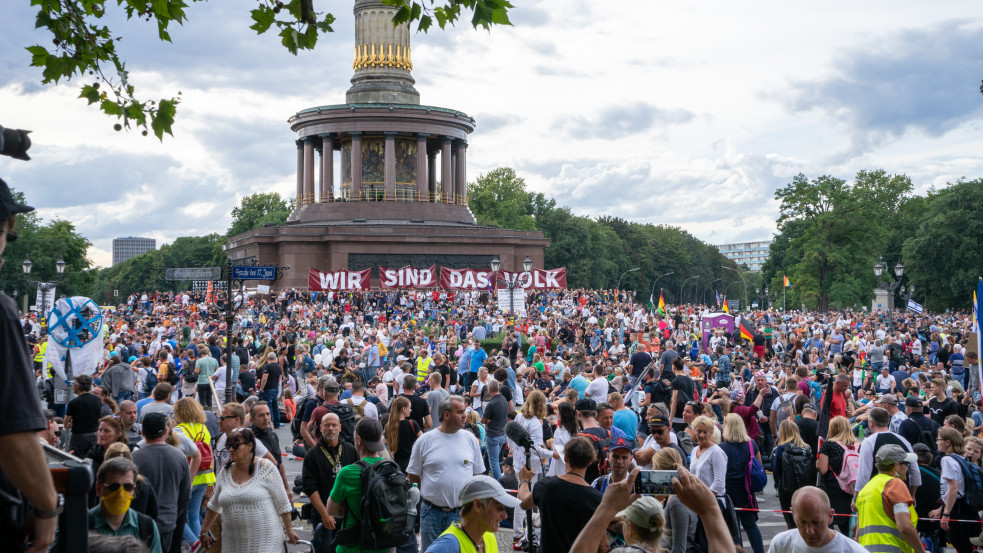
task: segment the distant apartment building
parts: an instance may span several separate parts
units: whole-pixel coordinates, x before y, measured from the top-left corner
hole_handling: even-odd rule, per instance
[[[762,266],[768,257],[771,240],[765,241],[743,242],[729,244],[717,245],[718,250],[726,257],[739,265],[746,265],[751,271],[760,271]]]
[[[156,240],[151,238],[135,237],[121,237],[113,239],[113,266],[143,253],[156,249]]]

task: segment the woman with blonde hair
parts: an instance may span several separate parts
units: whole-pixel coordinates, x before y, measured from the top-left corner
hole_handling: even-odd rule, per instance
[[[208,488],[214,484],[216,479],[212,464],[211,435],[205,424],[206,418],[202,407],[195,398],[185,397],[174,403],[174,418],[176,423],[175,430],[179,431],[194,442],[201,455],[198,465],[190,467],[193,475],[191,496],[187,509],[188,516],[185,531],[185,540],[193,544],[200,532],[202,519],[201,510],[201,505]],[[194,465],[194,457],[190,463]]]
[[[830,420],[827,440],[823,444],[818,453],[817,468],[822,478],[820,487],[825,491],[836,514],[845,515],[852,515],[851,504],[853,500],[853,495],[843,490],[837,480],[835,475],[840,473],[843,468],[844,456],[848,450],[859,452],[859,443],[853,434],[849,420],[841,416],[837,416]],[[844,535],[849,535],[849,516],[838,516],[834,518],[834,523]]]
[[[676,495],[672,494],[667,499],[664,507],[665,517],[665,533],[661,541],[661,546],[669,553],[688,553],[695,545],[696,531],[698,519],[695,513],[681,503]],[[664,448],[656,452],[652,461],[653,467],[658,470],[678,470],[683,464],[682,458],[674,448]]]
[[[410,416],[411,404],[408,398],[404,396],[398,396],[393,400],[385,428],[384,433],[389,450],[393,458],[403,471],[407,469],[413,445],[422,434],[422,430]]]
[[[755,442],[750,439],[742,417],[734,412],[725,416],[722,434],[723,441],[719,446],[726,455],[726,492],[736,509],[757,509],[757,501],[753,494],[749,494],[748,467],[753,455],[760,463],[760,453]],[[756,511],[738,511],[739,524],[746,532],[754,553],[765,553],[761,533],[756,523],[757,515]]]
[[[704,415],[696,417],[690,425],[695,432],[696,444],[690,455],[690,464],[689,469],[698,479],[706,484],[718,499],[718,503],[723,511],[728,513],[726,481],[728,461],[728,456],[721,447],[714,441],[714,433],[716,426],[714,419]],[[697,526],[696,541],[706,550],[706,534],[701,525]],[[725,502],[721,501],[720,496],[724,496]]]
[[[801,437],[799,427],[791,420],[783,420],[779,426],[779,433],[778,442],[772,454],[773,464],[773,474],[774,480],[778,485],[778,495],[781,508],[788,529],[797,528],[793,517],[790,512],[792,496],[797,488],[815,482],[815,476],[813,471],[809,472],[802,481],[786,487],[783,477],[788,471],[793,470],[793,466],[786,466],[784,454],[789,449],[790,461],[793,457],[804,457],[810,465],[814,467],[814,455],[810,447]]]
[[[553,451],[546,447],[543,432],[543,422],[547,414],[545,394],[538,390],[534,390],[528,396],[515,420],[520,425],[528,432],[532,439],[533,446],[529,451],[531,466],[534,474],[530,484],[530,490],[540,478],[544,471],[545,466],[553,455]],[[513,440],[507,439],[509,448],[513,453],[513,459],[515,470],[526,465],[526,450],[520,447]],[[517,509],[514,516],[513,534],[515,539],[521,539],[525,534],[526,515],[524,510]]]
[[[157,496],[153,487],[140,474],[136,474],[136,488],[135,493],[130,505],[131,509],[146,515],[153,519],[157,518],[159,512]],[[104,462],[113,458],[122,457],[132,461],[132,455],[127,444],[120,442],[115,442],[106,449],[105,453]]]

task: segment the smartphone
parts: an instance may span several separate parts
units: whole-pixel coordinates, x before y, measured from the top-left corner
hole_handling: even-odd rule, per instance
[[[643,470],[639,472],[634,484],[634,493],[645,495],[669,495],[674,493],[672,486],[672,479],[678,477],[678,471],[672,470]]]

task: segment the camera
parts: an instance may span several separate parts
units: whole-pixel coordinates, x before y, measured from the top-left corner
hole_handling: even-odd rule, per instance
[[[674,493],[672,482],[672,478],[678,478],[678,471],[672,470],[642,470],[638,474],[634,484],[634,493],[646,495],[670,495]]]
[[[31,147],[31,141],[28,135],[31,131],[5,128],[0,124],[0,155],[4,155],[18,159],[25,160],[31,160],[26,151]]]

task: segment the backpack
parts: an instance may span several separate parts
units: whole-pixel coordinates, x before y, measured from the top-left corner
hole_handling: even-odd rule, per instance
[[[137,512],[138,524],[138,528],[140,535],[140,539],[148,548],[152,546],[156,527],[156,522],[150,517],[142,513]]]
[[[809,386],[813,402],[819,404],[821,401],[822,389],[821,385],[817,382],[813,381],[808,381]]]
[[[960,455],[948,455],[957,461],[961,468],[965,487],[965,493],[961,500],[970,510],[975,511],[983,510],[983,470],[977,465],[971,463]]]
[[[853,494],[859,469],[859,463],[860,459],[858,451],[851,447],[846,447],[841,444],[837,443],[844,450],[842,467],[840,473],[833,473],[841,489],[846,493]]]
[[[749,439],[748,444],[750,454],[750,458],[747,466],[746,475],[746,488],[749,492],[749,498],[753,501],[754,495],[763,490],[767,484],[768,479],[767,474],[760,460],[754,454],[754,447]]]
[[[356,464],[361,470],[362,497],[360,503],[361,518],[355,518],[355,524],[336,533],[333,545],[358,545],[366,549],[374,550],[392,548],[403,545],[414,535],[415,517],[409,515],[408,498],[411,484],[394,460],[383,459],[370,465],[361,459]]]
[[[355,412],[355,421],[356,423],[363,418],[366,404],[367,400],[364,401],[356,405],[351,398],[347,398],[346,402]]]
[[[202,429],[197,435],[192,438],[198,450],[201,454],[201,460],[197,469],[197,472],[206,471],[212,469],[213,459],[211,446],[204,439],[204,434],[205,428],[202,424]],[[187,424],[183,425],[187,437],[191,438],[191,427]]]
[[[183,378],[185,382],[192,383],[196,383],[198,380],[198,375],[194,373],[195,367],[195,363],[187,363],[182,369]]]
[[[304,422],[302,418],[309,401],[314,401],[319,397],[313,394],[312,394],[303,397],[297,405],[297,408],[295,416],[290,422],[290,429],[295,439],[300,438],[301,424]]]
[[[807,447],[806,448],[790,446],[784,448],[780,460],[782,471],[780,485],[782,490],[791,493],[803,486],[810,485],[810,481],[814,480],[812,473],[814,462],[811,449]]]
[[[793,402],[799,395],[789,393],[787,399],[783,399],[784,396],[779,396],[779,404],[776,410],[776,429],[785,420],[792,420],[794,423],[794,407]]]
[[[321,404],[329,409],[329,411],[337,415],[341,422],[341,431],[340,438],[341,440],[354,445],[354,431],[356,419],[356,412],[354,408],[347,403],[338,403],[336,404]]]
[[[145,368],[147,373],[144,379],[144,392],[148,394],[156,387],[158,383],[158,379],[155,371],[151,368]]]
[[[388,354],[388,348],[381,342],[383,341],[378,341],[377,343],[378,351],[380,359],[386,358]]]
[[[164,362],[166,369],[167,373],[165,379],[165,381],[173,386],[177,385],[180,379],[180,376],[175,366],[172,362]]]
[[[594,434],[584,431],[575,435],[587,438],[594,445],[597,456],[597,460],[594,465],[588,466],[585,480],[591,482],[598,477],[608,474],[610,468],[607,463],[607,450],[612,440],[611,432],[602,428],[596,427],[606,433],[606,437],[602,438]]]

